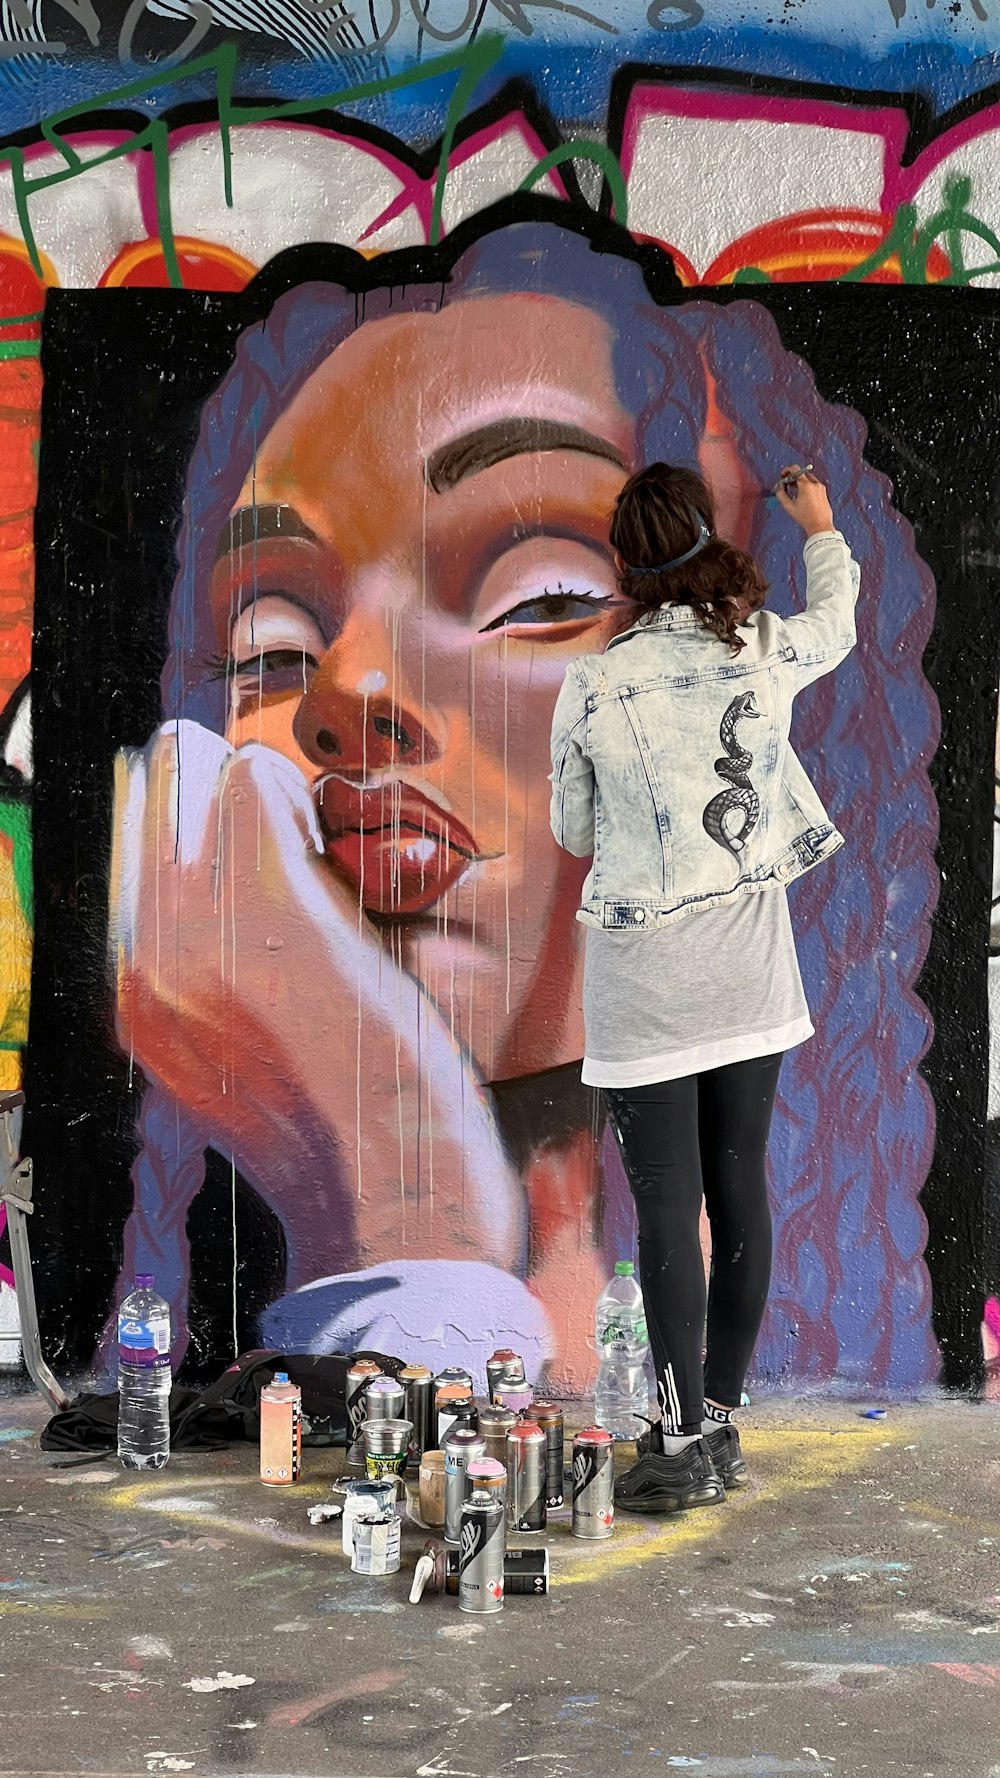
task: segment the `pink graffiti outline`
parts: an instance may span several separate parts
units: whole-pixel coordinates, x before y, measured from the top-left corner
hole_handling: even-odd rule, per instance
[[[887,186],[887,205],[890,201],[893,208],[904,202],[912,202],[921,187],[942,162],[958,149],[976,141],[979,137],[1000,131],[1000,104],[994,104],[953,126],[932,142],[917,157],[911,167],[895,169],[891,186]]]
[[[511,133],[519,135],[531,153],[540,161],[549,152],[522,112],[514,110],[465,138],[449,159],[449,169],[457,168],[505,135]],[[416,208],[425,236],[429,240],[434,182],[422,180],[411,174],[411,188],[396,199],[369,225],[360,238],[363,242],[406,210],[412,204]],[[561,197],[567,197],[565,185],[555,168],[549,174]]]
[[[754,121],[805,124],[824,129],[881,136],[883,143],[883,208],[887,200],[907,138],[909,125],[905,112],[896,107],[862,107],[845,105],[834,100],[796,99],[758,95],[716,93],[703,90],[639,82],[630,93],[619,159],[625,180],[630,176],[639,128],[649,115],[671,115],[736,124]]]

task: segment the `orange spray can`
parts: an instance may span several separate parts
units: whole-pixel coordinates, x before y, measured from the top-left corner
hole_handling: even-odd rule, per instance
[[[290,1382],[286,1372],[275,1372],[272,1382],[260,1392],[260,1478],[263,1484],[275,1486],[291,1485],[299,1480],[301,1464],[301,1390]]]

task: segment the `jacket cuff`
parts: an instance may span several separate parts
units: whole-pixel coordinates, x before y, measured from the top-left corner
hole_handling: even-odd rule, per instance
[[[834,538],[846,546],[846,539],[838,529],[833,529],[812,534],[804,540],[803,551],[804,555],[812,543]]]

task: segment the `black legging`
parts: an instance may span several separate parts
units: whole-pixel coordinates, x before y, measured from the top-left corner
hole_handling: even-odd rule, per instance
[[[727,1408],[738,1407],[767,1300],[771,1262],[771,1223],[765,1172],[767,1141],[782,1055],[751,1059],[685,1078],[605,1093],[637,1210],[639,1234],[639,1271],[665,1432],[685,1434],[700,1431],[705,1398]],[[712,1261],[707,1313],[707,1356],[702,1370],[702,1345],[706,1316],[705,1275],[698,1233],[703,1195],[712,1232]]]

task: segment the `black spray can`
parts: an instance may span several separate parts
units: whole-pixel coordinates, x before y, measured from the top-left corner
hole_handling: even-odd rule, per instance
[[[538,1532],[545,1529],[547,1521],[545,1494],[545,1464],[546,1435],[537,1424],[531,1421],[522,1421],[515,1425],[507,1435],[507,1461],[508,1479],[507,1500],[509,1528],[517,1532]]]
[[[368,1360],[357,1360],[346,1372],[347,1453],[348,1469],[365,1472],[365,1454],[362,1428],[366,1417],[365,1391],[372,1378],[382,1374],[376,1362]]]
[[[545,1547],[507,1549],[504,1555],[504,1589],[506,1597],[521,1595],[541,1596],[549,1591],[549,1552]],[[452,1548],[447,1551],[443,1589],[449,1594],[457,1594],[459,1581],[459,1552]],[[443,1590],[439,1584],[436,1590]]]
[[[504,1509],[494,1494],[475,1489],[463,1506],[460,1525],[458,1598],[460,1609],[469,1613],[486,1614],[501,1611],[504,1599]]]
[[[555,1402],[535,1401],[531,1408],[531,1417],[542,1429],[546,1436],[546,1479],[545,1488],[547,1509],[560,1508],[564,1502],[563,1481],[564,1459],[564,1419],[562,1410]]]
[[[572,1472],[573,1482],[572,1534],[578,1538],[603,1539],[612,1536],[614,1520],[614,1454],[612,1437],[604,1428],[583,1429],[574,1439]]]

